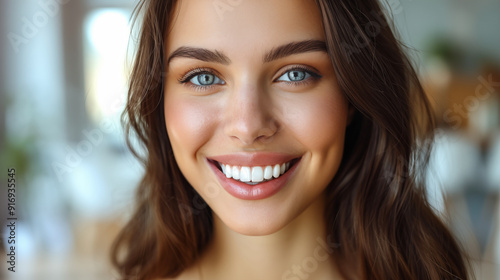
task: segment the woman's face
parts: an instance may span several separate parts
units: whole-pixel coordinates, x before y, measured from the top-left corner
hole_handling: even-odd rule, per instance
[[[335,175],[342,157],[349,104],[339,89],[333,68],[326,50],[320,12],[313,0],[283,0],[221,1],[189,0],[178,3],[166,42],[167,73],[165,87],[165,113],[166,127],[176,160],[184,176],[208,204],[217,216],[230,228],[240,233],[250,235],[263,235],[275,232],[287,225],[313,204],[322,201],[323,191]]]

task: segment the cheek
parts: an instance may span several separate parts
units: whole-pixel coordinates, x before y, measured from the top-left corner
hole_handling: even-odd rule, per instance
[[[213,133],[211,128],[214,121],[213,116],[216,116],[211,108],[193,100],[186,99],[167,96],[165,100],[165,119],[168,135],[174,149],[174,153],[178,153],[182,150],[183,153],[188,153],[194,157],[197,150],[210,138]]]
[[[301,102],[291,106],[288,111],[293,117],[289,119],[289,125],[294,136],[300,143],[303,148],[307,151],[305,159],[306,159],[301,179],[299,185],[308,187],[303,189],[303,196],[312,199],[322,191],[323,191],[336,174],[343,155],[345,132],[347,122],[348,104],[343,95],[336,93],[317,96],[314,98],[305,99]]]
[[[285,111],[288,115],[284,118],[289,120],[289,125],[296,137],[304,146],[313,151],[329,152],[333,149],[342,149],[347,119],[347,113],[348,107],[346,99],[340,94],[335,93],[333,94],[327,94],[314,98],[306,98],[288,105]]]

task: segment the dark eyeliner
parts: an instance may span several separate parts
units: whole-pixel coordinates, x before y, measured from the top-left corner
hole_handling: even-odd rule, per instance
[[[294,65],[296,66],[291,66],[283,70],[274,81],[276,82],[280,82],[296,86],[306,84],[310,82],[312,82],[311,79],[316,80],[320,80],[323,76],[317,73],[318,71],[312,67],[308,67],[299,65]],[[303,71],[307,73],[311,76],[309,79],[301,81],[296,82],[292,81],[278,81],[279,78],[291,71]]]
[[[309,73],[313,78],[317,78],[318,79],[323,77],[314,70],[308,67],[302,66],[292,66],[282,71],[278,78],[282,76],[288,72],[293,71],[303,71]]]
[[[204,74],[210,74],[216,76],[218,76],[218,74],[214,71],[210,69],[206,68],[195,68],[188,70],[187,73],[178,79],[179,83],[183,84],[188,82],[197,75]]]

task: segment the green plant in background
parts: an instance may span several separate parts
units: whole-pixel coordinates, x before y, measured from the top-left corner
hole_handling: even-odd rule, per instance
[[[15,168],[15,192],[16,198],[15,215],[18,219],[22,218],[23,209],[25,206],[23,199],[29,188],[29,182],[33,180],[34,175],[36,174],[37,164],[39,162],[36,149],[37,137],[36,131],[31,124],[26,127],[15,127],[26,133],[15,135],[9,132],[9,127],[8,119],[5,117],[13,104],[12,100],[7,94],[1,97],[5,102],[0,102],[0,114],[2,114],[1,120],[5,120],[1,127],[0,133],[2,138],[0,141],[0,173],[1,185],[6,187],[0,188],[0,213],[1,225],[7,219],[8,211],[7,188],[8,169]],[[5,242],[0,242],[0,252],[4,251]]]
[[[24,181],[30,179],[33,175],[35,164],[37,158],[36,155],[37,153],[35,149],[37,137],[35,128],[34,130],[31,123],[28,127],[18,127],[14,128],[25,132],[20,136],[10,134],[8,128],[9,124],[6,123],[2,126],[6,129],[2,133],[2,141],[0,165],[2,172],[1,178],[5,176],[8,168],[16,168],[16,177]],[[8,94],[4,96],[4,101],[0,108],[0,114],[6,114],[9,107],[13,105],[13,100]],[[8,122],[7,118],[1,118],[7,122]],[[25,186],[19,185],[22,189]]]
[[[0,164],[2,168],[2,172],[6,173],[8,168],[15,168],[17,177],[25,180],[30,178],[33,170],[33,164],[32,164],[35,153],[34,148],[36,142],[35,137],[31,136],[27,138],[21,139],[9,139],[8,134],[5,140],[4,138],[5,143],[4,148],[2,151],[2,159]],[[19,187],[23,187],[21,184]]]
[[[428,61],[436,59],[444,63],[448,68],[454,72],[464,73],[475,76],[478,73],[484,72],[486,68],[500,69],[500,62],[496,59],[494,55],[467,43],[461,41],[444,34],[436,34],[428,39],[424,58]]]
[[[444,62],[450,67],[455,68],[459,66],[461,60],[464,56],[464,51],[460,45],[460,44],[449,38],[445,36],[440,36],[436,35],[429,41],[427,51],[427,56],[439,59]]]

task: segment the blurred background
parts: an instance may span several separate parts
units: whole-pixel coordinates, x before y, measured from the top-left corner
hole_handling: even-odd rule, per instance
[[[114,279],[108,260],[110,243],[133,209],[133,193],[142,173],[142,167],[131,155],[125,144],[119,120],[126,94],[127,76],[136,38],[130,36],[131,14],[137,0],[0,0],[0,139],[1,159],[0,221],[3,247],[7,246],[7,175],[7,168],[16,168],[16,273],[7,272],[6,253],[2,252],[0,258],[0,279]],[[500,279],[500,0],[387,0],[385,4],[390,7],[402,41],[408,46],[433,105],[439,127],[428,173],[429,196],[433,205],[452,227],[472,259],[478,279]]]

